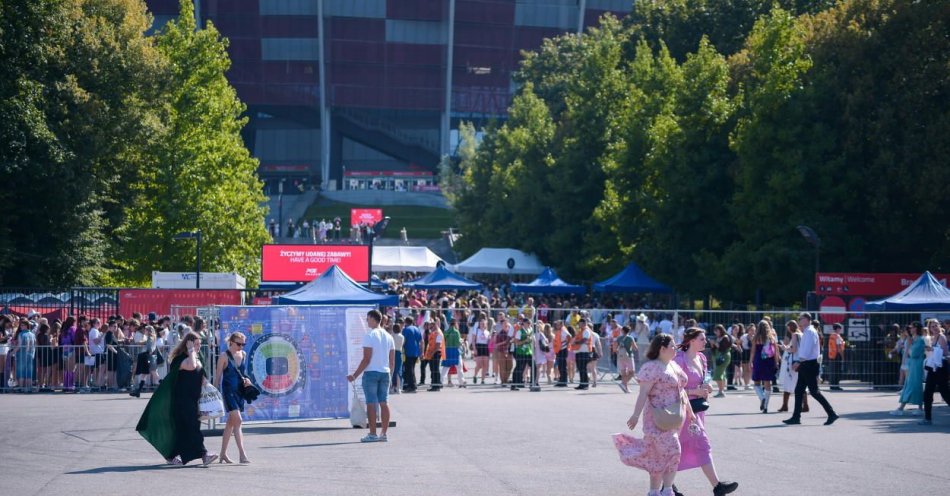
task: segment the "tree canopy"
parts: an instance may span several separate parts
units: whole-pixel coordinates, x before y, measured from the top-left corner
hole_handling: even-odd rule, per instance
[[[822,238],[822,269],[836,271],[896,271],[946,270],[950,254],[950,224],[944,219],[950,199],[939,187],[950,183],[950,168],[945,166],[950,128],[950,11],[938,3],[901,0],[799,1],[732,1],[674,0],[635,3],[634,12],[621,22],[608,16],[581,36],[567,35],[546,41],[538,51],[527,54],[517,78],[520,85],[507,122],[487,130],[477,150],[468,160],[456,200],[465,253],[487,244],[510,246],[534,252],[569,277],[588,281],[604,277],[631,260],[681,293],[743,302],[752,301],[757,293],[776,305],[799,302],[814,279],[814,252],[794,228],[802,223],[815,229]]]
[[[0,206],[0,283],[6,285],[65,286],[75,284],[138,283],[146,281],[152,270],[186,270],[193,266],[194,250],[169,239],[177,230],[203,229],[207,247],[202,264],[212,270],[239,271],[253,282],[257,277],[258,246],[264,239],[261,185],[255,175],[256,164],[240,141],[243,106],[223,76],[229,65],[225,42],[211,25],[196,30],[191,1],[181,1],[181,18],[152,37],[145,35],[152,23],[142,0],[4,0],[0,5],[0,119]]]

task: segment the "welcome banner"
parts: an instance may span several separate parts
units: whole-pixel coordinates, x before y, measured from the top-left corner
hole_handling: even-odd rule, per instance
[[[220,308],[220,341],[222,354],[227,350],[226,337],[233,332],[241,332],[247,339],[247,375],[261,391],[259,399],[245,407],[245,419],[251,421],[266,421],[349,417],[349,384],[346,379],[347,374],[354,370],[362,357],[362,339],[367,331],[365,315],[373,306],[275,306],[265,307],[235,306]]]

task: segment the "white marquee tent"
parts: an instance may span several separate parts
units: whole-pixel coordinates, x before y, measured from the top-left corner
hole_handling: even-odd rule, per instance
[[[533,255],[518,250],[505,248],[483,248],[469,258],[452,267],[455,272],[471,274],[501,274],[524,275],[537,275],[545,270],[545,266]],[[514,268],[509,270],[508,263],[509,259],[514,261]]]
[[[437,263],[443,260],[427,247],[401,246],[373,246],[372,268],[373,272],[431,272],[435,270]]]

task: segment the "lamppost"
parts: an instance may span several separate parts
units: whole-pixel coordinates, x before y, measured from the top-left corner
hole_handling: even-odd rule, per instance
[[[202,231],[199,229],[193,232],[182,232],[175,235],[173,239],[177,240],[192,239],[196,240],[197,253],[196,260],[196,289],[200,289],[201,261],[201,249]]]
[[[797,229],[807,242],[815,247],[815,269],[816,277],[820,270],[820,252],[821,240],[815,231],[810,227],[803,225],[798,225]]]
[[[282,200],[284,181],[285,183],[286,178],[281,178],[278,184],[278,190],[279,194],[278,199],[278,210],[279,216],[277,228],[276,233],[279,238],[280,234],[283,228],[283,219],[282,210],[283,204]]]
[[[375,239],[383,233],[387,228],[391,219],[389,216],[385,216],[383,219],[375,223],[367,234],[369,248],[368,265],[369,263],[368,272],[370,280],[372,276],[372,268],[373,248]]]

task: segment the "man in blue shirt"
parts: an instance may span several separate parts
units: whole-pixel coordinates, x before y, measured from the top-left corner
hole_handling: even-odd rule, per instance
[[[412,318],[407,317],[404,321],[405,326],[402,331],[405,340],[404,345],[404,352],[405,358],[403,366],[403,378],[404,384],[403,391],[407,393],[415,393],[417,388],[415,372],[415,366],[421,352],[422,332],[415,326]]]

